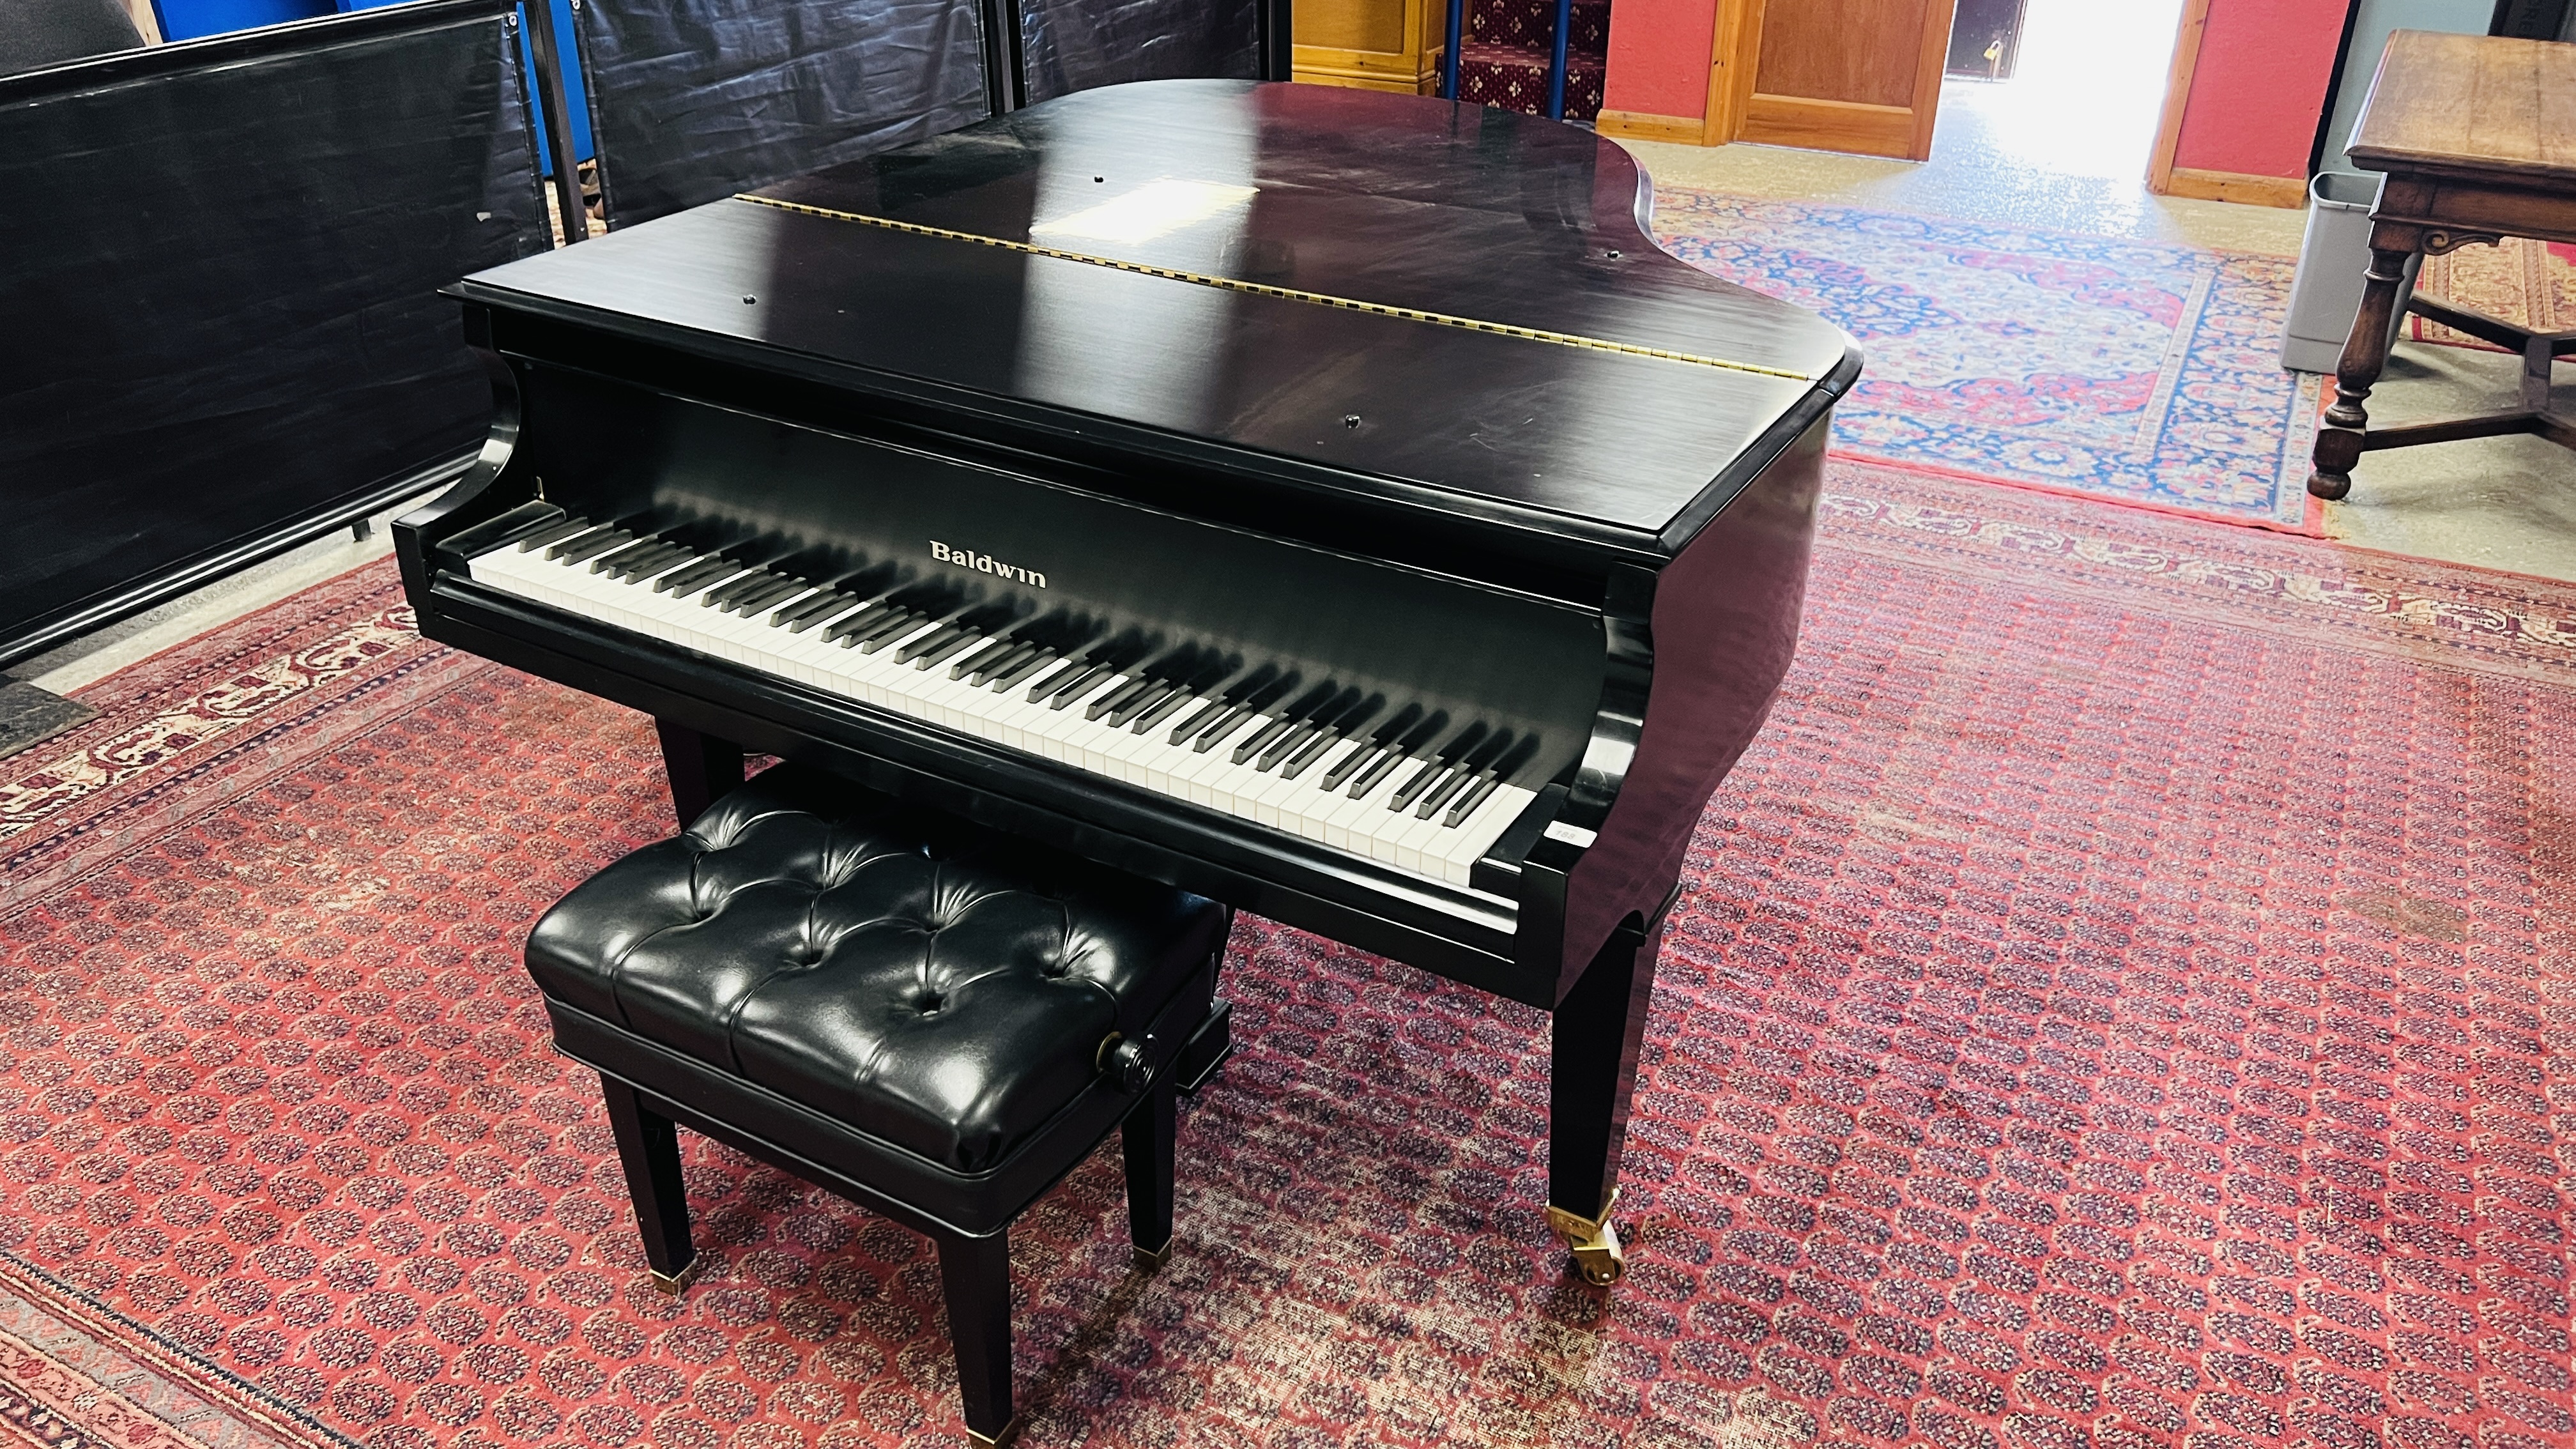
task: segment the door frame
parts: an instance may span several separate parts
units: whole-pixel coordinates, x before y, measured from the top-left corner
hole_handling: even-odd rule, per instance
[[[2168,83],[2147,173],[2148,189],[2155,194],[2169,194],[2178,142],[2210,6],[2210,0],[2185,0],[2169,68]]]

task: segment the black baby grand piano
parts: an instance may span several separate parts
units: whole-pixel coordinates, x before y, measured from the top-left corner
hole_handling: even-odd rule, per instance
[[[1703,805],[1762,723],[1795,647],[1828,416],[1861,367],[1848,337],[1807,313],[1703,276],[1660,252],[1641,230],[1645,178],[1622,150],[1570,126],[1428,99],[1291,85],[1179,80],[1083,92],[900,150],[478,274],[453,289],[496,381],[497,417],[480,462],[453,491],[397,525],[400,561],[425,634],[655,715],[683,821],[740,776],[745,749],[794,758],[1555,1012],[1549,1220],[1595,1283],[1621,1271],[1610,1211],[1661,925]]]

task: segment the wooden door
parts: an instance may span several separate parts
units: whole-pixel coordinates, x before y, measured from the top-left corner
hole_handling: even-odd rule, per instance
[[[1724,80],[1732,95],[1713,95],[1710,115],[1734,133],[1728,139],[1921,160],[1928,158],[1956,0],[1723,0],[1720,11],[1739,10],[1737,24],[1721,12],[1719,35],[1734,55],[1721,55],[1712,91]]]

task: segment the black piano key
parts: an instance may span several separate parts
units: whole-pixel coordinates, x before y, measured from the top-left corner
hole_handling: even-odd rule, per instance
[[[934,616],[923,610],[905,609],[879,621],[876,625],[851,637],[851,641],[860,652],[870,654],[904,639],[934,622]]]
[[[1130,703],[1160,688],[1161,682],[1146,674],[1139,673],[1122,686],[1094,700],[1087,709],[1086,719],[1097,720],[1106,715],[1114,715]],[[1112,718],[1113,727],[1121,722]]]
[[[1186,706],[1201,699],[1201,695],[1185,687],[1177,687],[1136,715],[1129,727],[1132,732],[1139,735],[1147,733],[1162,721]]]
[[[1111,729],[1125,729],[1137,718],[1173,696],[1187,694],[1186,689],[1177,681],[1166,679],[1153,679],[1144,690],[1133,692],[1109,711],[1104,721]]]
[[[1247,704],[1238,704],[1229,707],[1217,720],[1199,733],[1192,741],[1193,753],[1206,753],[1221,745],[1226,738],[1260,716],[1255,708]]]
[[[655,591],[671,593],[676,597],[684,597],[694,590],[740,569],[741,565],[719,555],[708,557],[700,563],[656,579],[653,585]]]
[[[778,580],[778,576],[763,568],[753,567],[738,576],[709,589],[699,601],[704,606],[730,611],[736,601],[766,588]]]
[[[1051,690],[1046,690],[1043,685],[1031,692],[1032,702],[1044,697],[1051,709],[1062,710],[1073,704],[1081,692],[1111,676],[1112,665],[1103,660],[1086,664],[1077,660],[1069,672],[1050,677],[1050,682],[1059,679],[1066,681]]]
[[[1361,691],[1354,687],[1344,689],[1308,715],[1298,728],[1272,746],[1259,766],[1263,771],[1303,758],[1310,758],[1309,748],[1319,752],[1340,735],[1340,722],[1362,701]],[[1295,778],[1283,770],[1283,778]]]
[[[1173,727],[1166,742],[1176,747],[1188,739],[1229,707],[1227,699],[1222,696],[1205,700],[1201,708],[1192,712],[1189,717]]]
[[[904,611],[890,599],[880,599],[835,621],[824,637],[826,641],[841,641],[846,648],[857,635],[874,628],[890,616]]]
[[[732,611],[748,618],[757,616],[773,608],[814,592],[815,586],[809,581],[801,578],[785,577],[777,584],[739,599]]]
[[[950,678],[981,683],[982,678],[1035,647],[1026,641],[1005,637],[988,641],[985,647],[951,665]]]
[[[1426,748],[1446,730],[1449,718],[1446,711],[1435,711],[1426,716],[1417,716],[1418,723],[1409,730],[1396,735],[1389,743],[1389,748],[1353,782],[1348,793],[1352,799],[1366,798],[1388,774]]]
[[[933,668],[962,652],[988,641],[988,637],[981,630],[963,630],[939,646],[915,657],[914,668],[924,670]]]
[[[727,595],[717,606],[722,613],[749,617],[771,603],[781,602],[808,587],[800,581],[770,575],[754,579],[739,588],[729,584],[724,591]]]
[[[1501,784],[1501,777],[1493,768],[1478,773],[1475,786],[1462,796],[1443,821],[1444,828],[1454,828],[1470,817]]]
[[[1207,698],[1203,706],[1173,728],[1167,742],[1176,747],[1206,728],[1228,709],[1242,702],[1269,685],[1279,674],[1278,666],[1264,663],[1220,690],[1216,687],[1223,680],[1213,681],[1201,691]]]
[[[546,557],[571,565],[576,565],[616,548],[633,539],[633,535],[621,529],[605,528],[558,544],[548,550]]]
[[[1352,750],[1335,763],[1320,783],[1320,788],[1328,792],[1337,789],[1356,771],[1385,752],[1388,748],[1380,739],[1373,737],[1358,741]]]
[[[516,546],[522,552],[538,551],[597,526],[587,520],[565,514],[556,521],[519,540]]]
[[[662,548],[649,554],[635,556],[614,572],[622,581],[638,582],[679,566],[696,557],[692,551],[676,544],[667,544]]]
[[[508,549],[525,551],[537,537],[560,527],[568,521],[562,510],[551,505],[532,501],[448,537],[440,544],[441,550],[469,559]]]
[[[1477,778],[1478,772],[1462,762],[1458,764],[1437,784],[1421,796],[1415,808],[1415,816],[1420,819],[1430,819],[1446,801]]]
[[[1258,758],[1255,769],[1266,774],[1324,728],[1318,719],[1311,717],[1297,723],[1288,731],[1271,742]]]
[[[1041,647],[1023,659],[997,670],[987,687],[996,693],[1005,692],[1036,672],[1060,660],[1062,656],[1054,649]]]
[[[1282,778],[1296,780],[1311,766],[1326,755],[1335,745],[1349,738],[1383,707],[1383,696],[1372,695],[1358,701],[1337,714],[1330,725],[1311,738],[1309,742],[1289,757],[1281,771]],[[1321,788],[1328,791],[1333,787],[1328,783],[1322,783]],[[1348,693],[1357,697],[1357,690]]]
[[[771,622],[793,633],[803,633],[835,611],[855,606],[860,601],[848,595],[829,589],[819,591],[811,597],[786,605],[773,614]]]
[[[634,543],[597,556],[589,562],[588,571],[595,574],[609,573],[621,570],[633,559],[659,553],[671,547],[663,539],[647,537]]]
[[[1405,707],[1372,731],[1363,745],[1336,763],[1323,780],[1321,787],[1327,791],[1338,790],[1349,777],[1394,747],[1395,743],[1421,720],[1425,711],[1419,703],[1408,703]]]
[[[1239,765],[1250,759],[1287,731],[1295,727],[1297,721],[1283,713],[1271,718],[1237,747],[1232,756],[1232,762]]]
[[[1256,766],[1258,772],[1267,773],[1298,750],[1306,741],[1327,728],[1330,722],[1360,696],[1355,687],[1335,693],[1327,693],[1321,701],[1291,711],[1293,727],[1273,741],[1263,752]],[[1319,691],[1330,691],[1330,682],[1319,687]]]
[[[1025,697],[1027,702],[1036,703],[1048,697],[1086,668],[1086,657],[1062,657],[1058,662],[1060,666],[1050,670],[1031,685]]]
[[[954,621],[914,638],[899,649],[895,657],[898,664],[911,664],[955,639],[975,637],[972,630],[961,621]]]
[[[1242,764],[1268,746],[1282,734],[1294,728],[1334,696],[1330,682],[1317,684],[1276,711],[1270,721],[1238,747],[1232,757],[1233,763]]]
[[[1461,769],[1464,760],[1490,733],[1489,727],[1480,721],[1471,724],[1442,748],[1431,755],[1422,771],[1409,779],[1390,800],[1388,809],[1399,812],[1409,807],[1424,790],[1444,782],[1450,774]]]
[[[1401,812],[1432,782],[1450,769],[1450,762],[1435,756],[1424,761],[1416,772],[1390,797],[1387,807],[1391,812]]]

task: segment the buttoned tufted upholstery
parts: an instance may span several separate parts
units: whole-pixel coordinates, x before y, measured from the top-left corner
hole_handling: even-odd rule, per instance
[[[796,766],[780,765],[718,801],[682,836],[635,851],[574,890],[535,926],[526,953],[568,1051],[647,1086],[679,1095],[672,1081],[740,1081],[960,1175],[990,1172],[1085,1092],[1100,1088],[1102,1044],[1114,1031],[1135,1039],[1195,980],[1203,996],[1227,922],[1217,904],[1007,840]],[[640,1039],[676,1061],[654,1073],[595,1058],[618,1052],[617,1038]]]

